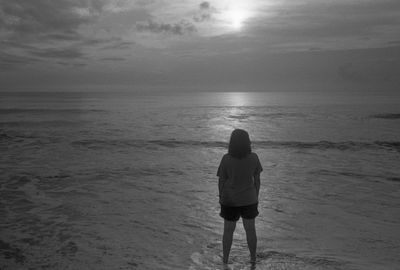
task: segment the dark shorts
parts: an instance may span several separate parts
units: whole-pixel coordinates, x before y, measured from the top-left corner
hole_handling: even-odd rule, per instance
[[[235,221],[239,220],[240,217],[247,219],[253,219],[258,216],[259,212],[258,211],[258,203],[250,205],[235,207],[229,206],[225,206],[221,204],[221,209],[220,216],[225,219],[231,221]]]

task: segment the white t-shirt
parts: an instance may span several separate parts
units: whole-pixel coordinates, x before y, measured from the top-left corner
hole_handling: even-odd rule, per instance
[[[235,158],[227,154],[224,155],[219,166],[217,174],[223,182],[222,189],[220,193],[220,203],[226,206],[244,206],[254,204],[258,202],[258,198],[253,176],[259,174],[263,169],[256,153],[251,153],[241,159]]]

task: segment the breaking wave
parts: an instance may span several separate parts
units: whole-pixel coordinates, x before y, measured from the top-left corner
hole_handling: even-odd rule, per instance
[[[33,108],[24,109],[20,108],[6,108],[8,109],[3,108],[5,109],[0,109],[0,115],[3,114],[9,114],[28,113],[26,114],[35,113],[39,113],[43,114],[50,113],[77,113],[98,112],[105,112],[104,110],[92,109],[53,109]]]
[[[247,119],[251,117],[265,118],[272,119],[277,119],[296,118],[301,118],[306,116],[306,115],[298,113],[246,113],[242,114],[232,114],[227,117],[231,119],[235,119],[242,120]]]
[[[372,118],[385,119],[392,120],[396,120],[400,119],[400,113],[387,113],[385,114],[379,114],[371,115]]]
[[[370,142],[354,141],[344,141],[340,142],[324,141],[311,142],[291,141],[254,141],[253,144],[255,148],[268,149],[268,148],[287,149],[306,149],[329,150],[339,150],[343,151],[347,150],[354,151],[368,149],[379,149],[400,151],[400,141],[374,141]],[[171,148],[188,147],[213,148],[227,148],[228,144],[226,142],[218,141],[207,141],[185,140],[176,140],[172,139],[166,140],[134,140],[129,139],[123,140],[120,139],[110,140],[88,139],[86,140],[80,140],[71,142],[75,146],[79,146],[91,148],[117,147],[119,146],[124,147],[128,146],[133,147],[146,148],[150,148],[155,146]]]

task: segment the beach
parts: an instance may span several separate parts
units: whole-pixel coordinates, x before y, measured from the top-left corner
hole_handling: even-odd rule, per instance
[[[221,158],[226,153],[229,136],[234,127],[249,131],[253,151],[257,153],[263,166],[259,204],[260,215],[256,220],[258,239],[257,269],[349,269],[362,270],[395,269],[399,266],[400,238],[400,168],[400,114],[398,100],[384,95],[363,96],[339,93],[308,95],[314,99],[302,99],[295,93],[250,93],[227,92],[161,93],[98,93],[94,92],[32,93],[0,93],[0,216],[0,269],[220,269],[221,261],[223,220],[219,216],[218,192],[216,172]],[[244,231],[240,221],[235,232],[231,256],[233,269],[248,269],[248,252]]]

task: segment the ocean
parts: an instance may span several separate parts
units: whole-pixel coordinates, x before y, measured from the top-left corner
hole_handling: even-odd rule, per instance
[[[366,93],[294,93],[184,92],[116,93],[101,93],[90,92],[18,93],[0,93],[0,269],[222,269],[221,261],[223,221],[219,213],[216,171],[233,129],[242,128],[249,132],[253,151],[257,153],[263,166],[259,206],[260,215],[256,220],[258,243],[257,269],[321,269],[354,270],[400,269],[400,99],[394,95]],[[231,254],[230,269],[251,269],[243,225],[239,222],[235,232]]]

